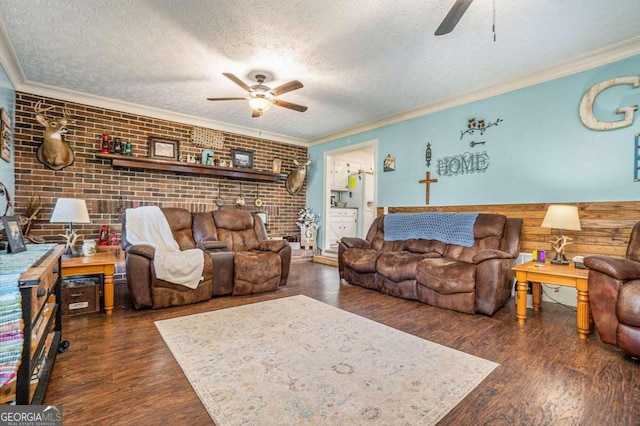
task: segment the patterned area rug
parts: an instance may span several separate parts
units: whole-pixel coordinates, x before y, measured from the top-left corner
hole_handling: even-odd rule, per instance
[[[231,425],[406,424],[435,424],[455,406],[489,374],[498,364],[427,341],[304,296],[295,296],[156,322],[156,326],[217,426]]]

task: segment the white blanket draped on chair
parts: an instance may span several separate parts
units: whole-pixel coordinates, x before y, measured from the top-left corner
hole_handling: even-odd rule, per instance
[[[192,249],[181,251],[171,232],[167,219],[159,208],[155,206],[146,206],[126,210],[126,238],[131,245],[148,245],[154,247],[155,251],[154,262],[155,273],[157,278],[176,284],[195,289],[203,278],[204,260],[204,252],[199,249]]]

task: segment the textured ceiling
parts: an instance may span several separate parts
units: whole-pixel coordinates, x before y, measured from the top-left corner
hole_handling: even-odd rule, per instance
[[[0,4],[0,18],[25,82],[113,99],[310,141],[455,96],[510,80],[640,36],[640,6],[637,0],[495,0],[496,42],[492,30],[494,0],[475,0],[452,33],[437,38],[433,34],[454,0],[281,0],[277,1],[147,0],[3,0]],[[209,102],[205,98],[245,96],[243,90],[224,77],[222,72],[231,72],[250,84],[248,76],[252,70],[266,70],[272,74],[271,88],[296,78],[304,84],[304,88],[282,95],[281,99],[310,107],[304,114],[275,106],[260,119],[253,119],[245,101]]]

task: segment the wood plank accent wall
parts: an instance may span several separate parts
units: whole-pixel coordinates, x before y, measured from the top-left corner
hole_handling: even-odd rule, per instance
[[[523,218],[523,225],[520,248],[522,252],[530,252],[536,249],[543,249],[552,252],[551,242],[553,236],[562,233],[572,238],[574,242],[566,247],[566,254],[568,258],[578,255],[604,255],[618,257],[625,257],[629,236],[633,225],[640,220],[640,201],[627,201],[623,202],[592,202],[570,203],[552,203],[577,205],[579,212],[582,231],[562,231],[540,227],[549,203],[449,206],[388,207],[388,213],[449,212],[477,212],[502,214],[508,217]],[[383,215],[383,207],[377,209],[377,216]]]
[[[236,197],[242,192],[246,198],[245,210],[256,210],[254,200],[259,195],[269,216],[269,225],[273,235],[300,236],[296,224],[297,214],[306,204],[306,184],[298,195],[292,196],[286,190],[284,181],[260,183],[186,173],[121,168],[112,170],[110,162],[96,157],[99,150],[99,138],[102,132],[132,143],[135,156],[148,157],[148,136],[178,140],[180,153],[184,156],[200,154],[201,149],[190,143],[191,125],[24,93],[16,92],[14,141],[15,145],[15,215],[23,215],[31,197],[40,197],[43,207],[30,235],[41,236],[48,242],[59,242],[65,226],[48,222],[57,197],[81,198],[86,200],[92,224],[73,226],[86,239],[97,239],[101,224],[109,224],[114,232],[120,232],[121,216],[126,208],[144,205],[156,205],[162,207],[178,207],[200,212],[215,210],[219,185],[226,208],[232,208]],[[44,127],[35,121],[34,105],[41,100],[45,107],[54,107],[50,114],[55,117],[61,116],[63,109],[69,109],[74,120],[65,138],[75,152],[75,163],[60,171],[53,171],[38,162],[35,152],[43,140]],[[282,159],[282,173],[294,170],[293,157],[303,158],[307,156],[307,148],[225,132],[223,148],[214,152],[221,161],[231,162],[231,148],[254,151],[254,170],[271,171],[273,157]]]

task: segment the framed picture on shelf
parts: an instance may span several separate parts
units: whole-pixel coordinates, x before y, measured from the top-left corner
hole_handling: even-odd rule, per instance
[[[273,161],[272,171],[274,174],[278,174],[281,173],[281,168],[282,160],[278,158],[274,158]]]
[[[0,108],[0,158],[7,162],[11,162],[11,120],[5,108]]]
[[[246,168],[253,169],[253,157],[254,153],[251,151],[242,150],[238,149],[231,149],[231,161],[232,167],[242,168]]]
[[[149,137],[149,158],[162,159],[169,160],[178,161],[179,157],[179,141],[177,140],[166,139],[157,137]]]
[[[2,216],[2,223],[7,237],[8,243],[7,253],[17,253],[22,252],[27,250],[25,245],[21,227],[20,223],[18,218],[13,216]]]

